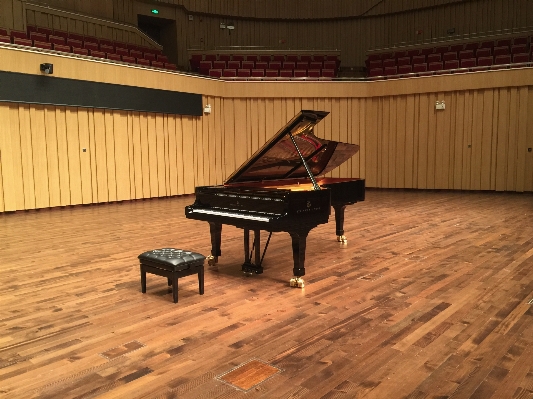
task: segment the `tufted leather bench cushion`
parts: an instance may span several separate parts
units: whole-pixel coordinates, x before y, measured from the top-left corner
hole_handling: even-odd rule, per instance
[[[178,302],[178,287],[177,282],[178,278],[198,273],[199,289],[201,296],[204,292],[204,264],[205,256],[195,252],[172,248],[163,248],[145,252],[138,256],[140,262],[141,280],[141,289],[144,294],[146,291],[146,273],[150,273],[162,276],[167,277],[169,286],[172,285],[174,303]]]
[[[179,271],[191,268],[192,267],[204,264],[205,256],[201,254],[194,252],[171,248],[163,248],[161,249],[157,249],[145,252],[138,256],[139,259],[142,263],[174,271]]]

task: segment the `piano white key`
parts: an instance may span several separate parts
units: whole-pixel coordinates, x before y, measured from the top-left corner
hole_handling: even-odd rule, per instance
[[[256,216],[243,214],[239,213],[226,212],[210,210],[211,209],[194,209],[190,211],[192,212],[190,213],[199,213],[215,215],[220,216],[230,217],[243,219],[260,221],[267,222],[269,222],[271,219],[267,217]]]

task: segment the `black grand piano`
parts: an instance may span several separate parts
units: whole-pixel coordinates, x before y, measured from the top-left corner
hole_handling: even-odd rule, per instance
[[[208,261],[210,265],[216,264],[221,253],[221,231],[223,223],[244,229],[244,245],[245,259],[242,269],[245,273],[263,273],[262,263],[272,232],[286,231],[291,235],[294,262],[293,277],[290,281],[291,287],[303,287],[304,266],[307,234],[316,226],[328,222],[332,206],[335,211],[337,241],[347,243],[343,228],[345,206],[365,199],[365,180],[356,178],[331,178],[321,177],[347,160],[359,150],[359,145],[337,142],[316,137],[313,133],[314,126],[327,116],[329,112],[302,110],[261,148],[229,177],[224,185],[195,187],[195,203],[185,208],[185,217],[209,222],[212,248]],[[260,235],[261,229],[270,233],[262,254]],[[250,252],[250,230],[254,232],[254,241]]]

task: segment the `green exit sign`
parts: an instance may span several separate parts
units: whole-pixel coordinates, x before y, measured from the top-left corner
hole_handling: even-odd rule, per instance
[[[159,10],[155,9],[153,9],[152,8],[151,13],[155,14],[159,14]]]

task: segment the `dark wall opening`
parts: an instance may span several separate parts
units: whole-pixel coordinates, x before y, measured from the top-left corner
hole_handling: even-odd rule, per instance
[[[168,19],[149,16],[138,14],[138,28],[155,41],[163,46],[163,53],[168,57],[170,62],[178,64],[177,34],[176,21]]]

